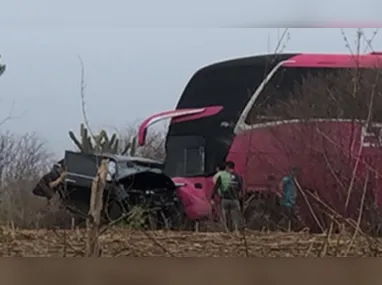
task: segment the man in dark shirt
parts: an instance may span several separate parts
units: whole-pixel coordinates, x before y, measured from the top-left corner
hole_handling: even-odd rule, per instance
[[[49,201],[50,201],[57,190],[57,187],[64,181],[66,173],[65,170],[63,163],[63,159],[56,164],[54,166],[49,173],[45,174],[36,185],[33,189],[32,192],[34,195],[46,198],[49,205]]]
[[[228,223],[229,217],[234,227],[235,231],[238,231],[241,220],[241,216],[240,199],[242,196],[243,186],[242,179],[239,174],[236,173],[235,169],[235,165],[233,161],[226,161],[226,170],[220,172],[213,189],[211,202],[213,203],[213,198],[217,193],[221,198],[221,207],[224,225],[228,227],[227,223]]]

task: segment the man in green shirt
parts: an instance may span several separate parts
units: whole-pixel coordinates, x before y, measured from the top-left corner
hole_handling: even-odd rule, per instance
[[[213,183],[216,184],[217,179],[221,173],[225,171],[226,170],[226,166],[224,162],[223,162],[219,164],[216,170],[216,174],[213,177]]]
[[[214,204],[214,197],[217,193],[221,199],[221,207],[224,225],[228,227],[228,222],[231,222],[233,224],[235,231],[238,231],[241,220],[241,216],[240,199],[242,195],[243,187],[242,178],[236,173],[235,169],[235,165],[233,161],[226,162],[226,166],[225,170],[221,170],[218,172],[212,193],[211,203]]]

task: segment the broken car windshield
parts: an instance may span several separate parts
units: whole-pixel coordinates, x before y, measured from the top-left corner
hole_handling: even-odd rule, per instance
[[[144,165],[143,163],[138,163],[133,161],[129,161],[127,162],[122,162],[118,164],[119,166],[118,173],[119,171],[119,176],[131,175],[132,174],[143,171],[147,171],[148,170],[160,173],[163,171],[158,167],[152,167],[148,165]]]

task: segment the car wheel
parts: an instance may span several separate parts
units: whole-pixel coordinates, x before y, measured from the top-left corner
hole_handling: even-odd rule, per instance
[[[105,213],[105,219],[107,223],[112,223],[121,218],[124,213],[124,211],[123,207],[120,202],[113,199],[107,205]]]

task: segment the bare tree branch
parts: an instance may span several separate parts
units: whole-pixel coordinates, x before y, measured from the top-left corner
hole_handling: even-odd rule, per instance
[[[55,223],[59,220],[53,211],[46,215],[44,212],[46,208],[46,202],[35,197],[32,193],[32,189],[42,175],[46,173],[53,162],[53,157],[51,153],[47,151],[44,141],[34,134],[16,135],[9,132],[0,133],[0,224],[13,223],[19,227],[27,227],[47,226],[46,222],[50,221]]]
[[[22,117],[23,114],[18,115],[14,115],[14,111],[15,101],[14,102],[13,100],[12,105],[9,112],[7,113],[9,114],[4,117],[4,118],[0,120],[0,127],[2,126],[9,121],[14,119],[18,119],[18,118]]]
[[[85,68],[84,63],[81,57],[79,56],[78,55],[79,62],[80,60],[81,71],[80,88],[81,108],[84,121],[84,123],[90,134],[93,139],[95,140],[95,136],[90,126],[90,124],[87,115],[86,109],[85,92],[86,87],[85,78]]]

